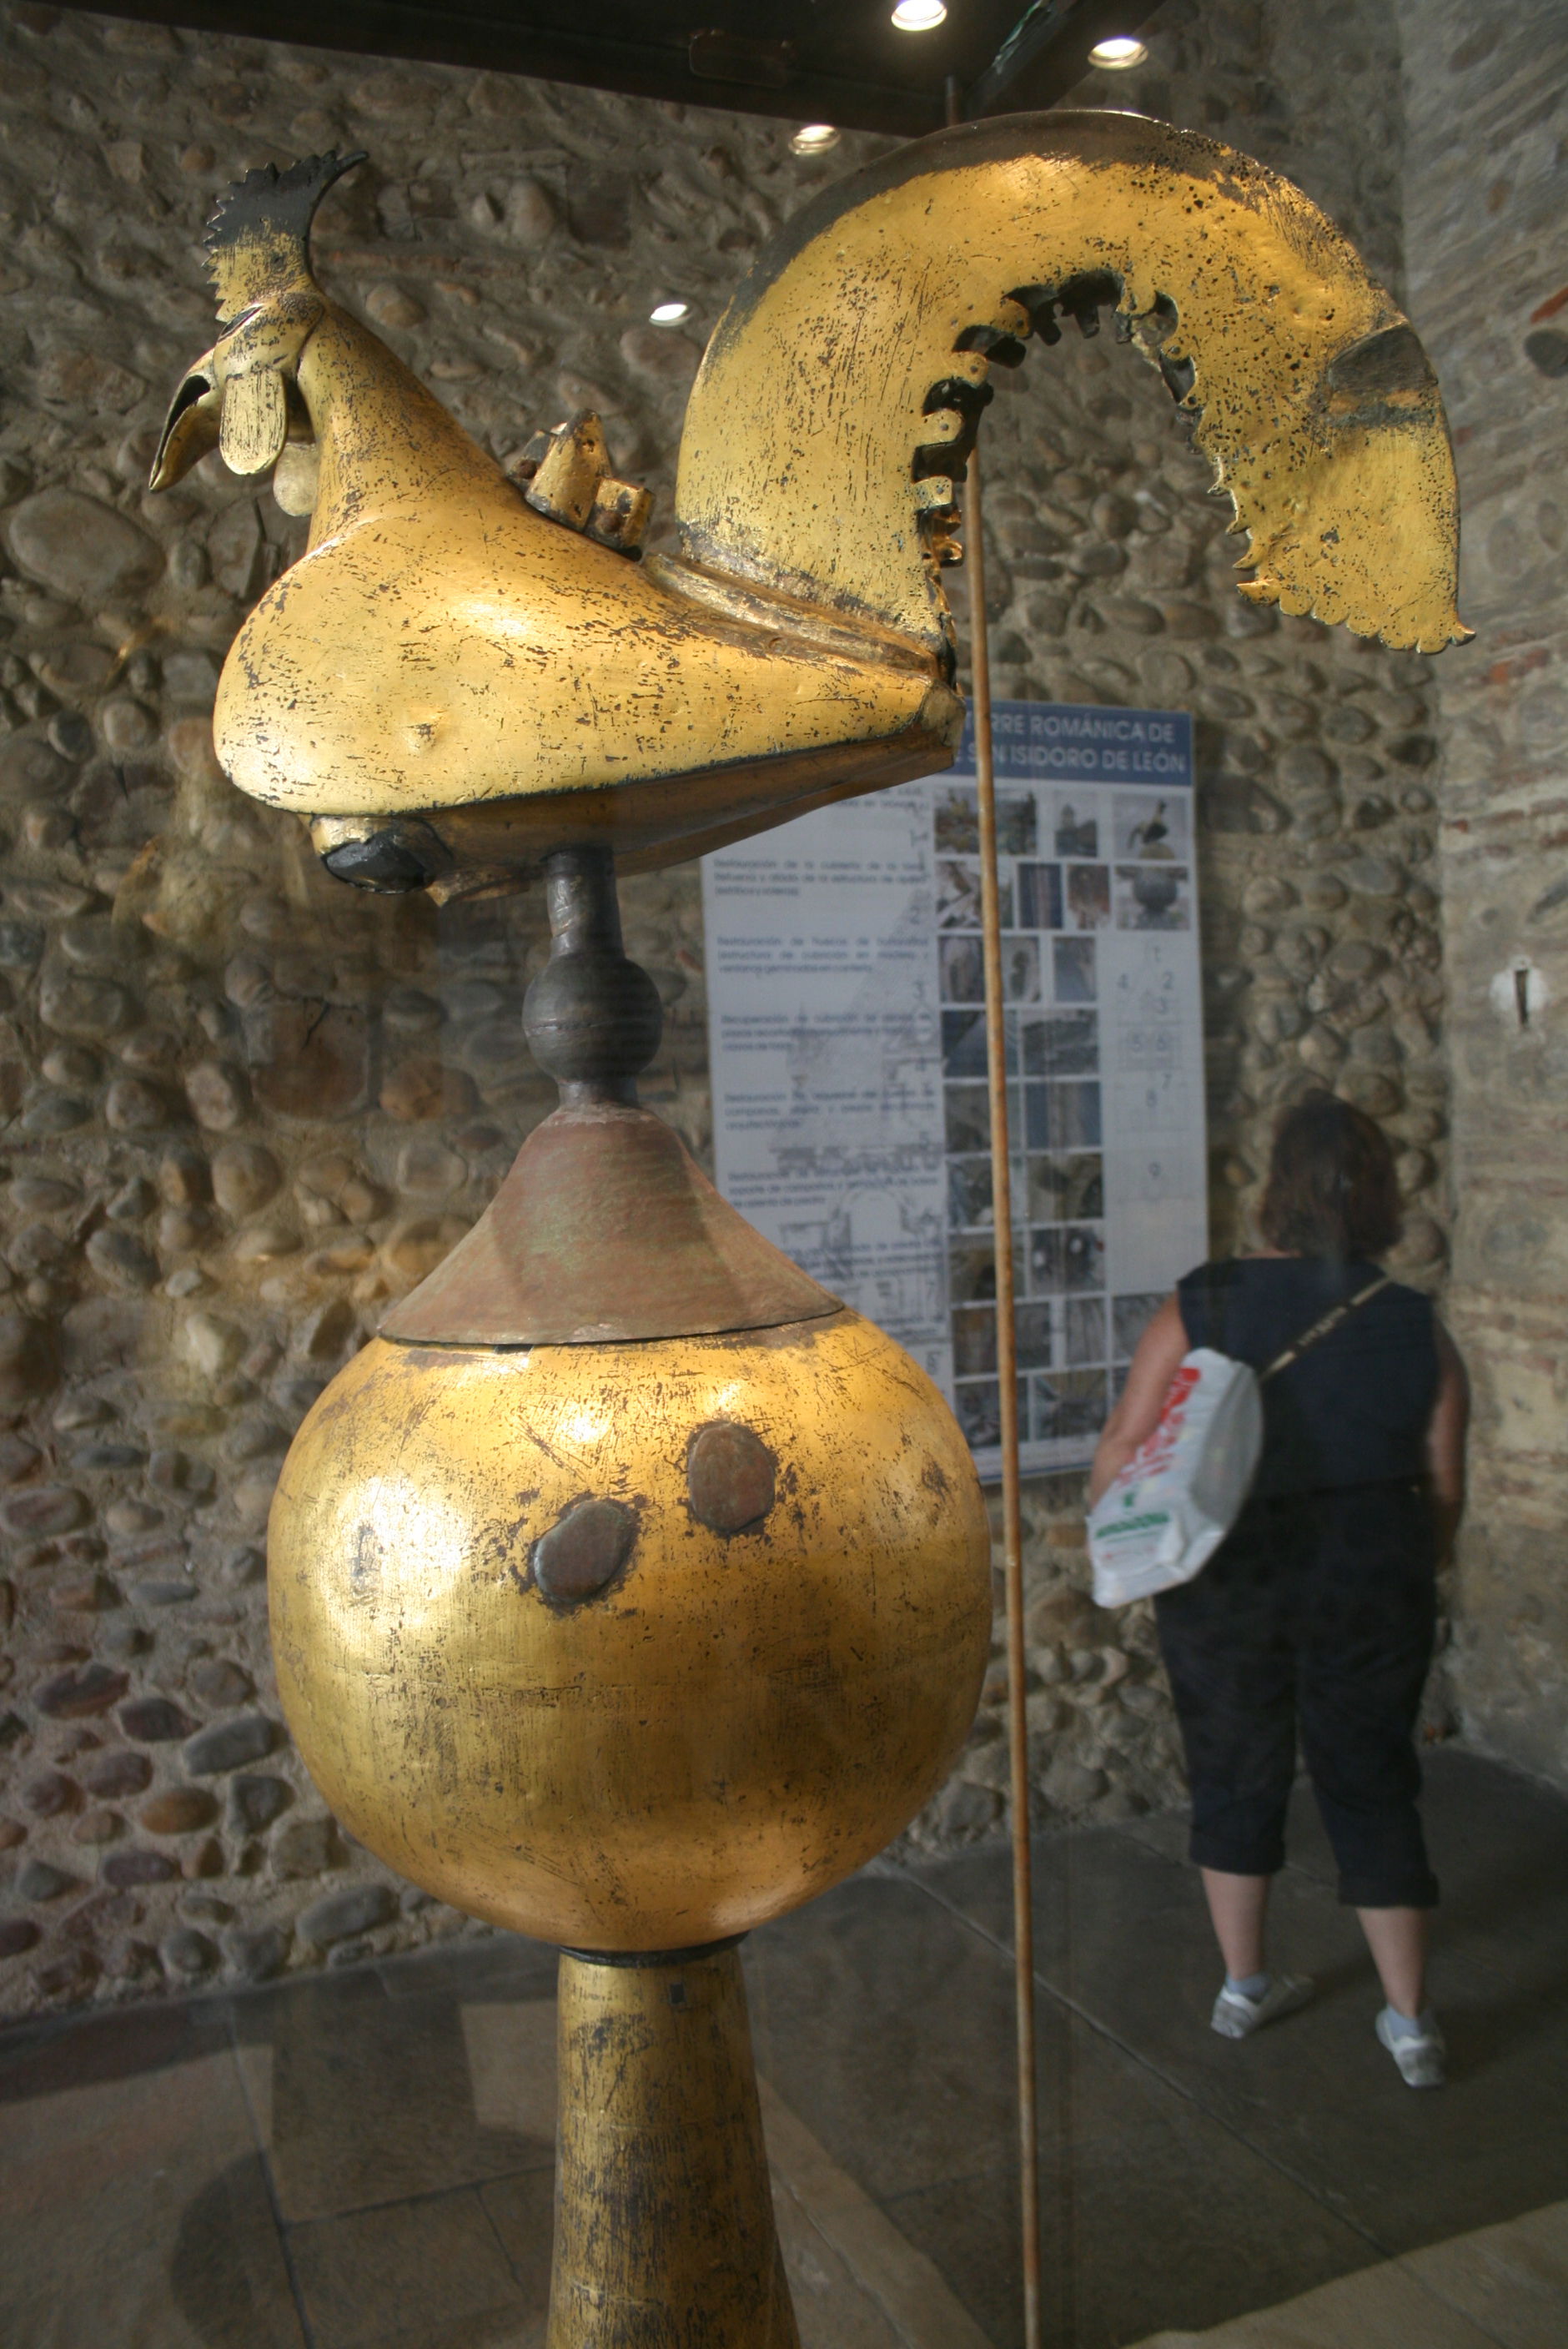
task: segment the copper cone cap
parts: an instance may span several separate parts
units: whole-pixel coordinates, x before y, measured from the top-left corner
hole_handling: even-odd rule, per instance
[[[430,1276],[387,1315],[379,1335],[404,1343],[505,1348],[663,1339],[767,1329],[841,1312],[842,1304],[770,1244],[717,1194],[675,1133],[652,1112],[634,1106],[599,1103],[558,1110],[533,1131],[485,1214]]]

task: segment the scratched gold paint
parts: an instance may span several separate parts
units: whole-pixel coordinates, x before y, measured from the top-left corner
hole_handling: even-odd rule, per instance
[[[297,401],[319,461],[307,552],[262,596],[229,651],[216,695],[213,740],[226,773],[244,792],[310,819],[506,805],[505,860],[526,870],[549,848],[588,837],[653,854],[664,841],[690,855],[716,832],[713,778],[764,761],[760,786],[719,795],[757,810],[755,826],[845,784],[862,788],[948,762],[963,717],[932,653],[887,636],[812,632],[782,599],[727,615],[678,590],[679,566],[644,567],[528,505],[515,485],[375,335],[325,297],[311,278],[304,242],[272,237],[223,256],[219,306],[251,305],[182,386],[152,470],[153,487],[168,487],[215,443],[241,471],[254,472],[283,454],[285,404]],[[662,791],[650,814],[648,786],[686,777],[690,791]],[[284,488],[292,502],[304,472],[296,463]]]
[[[716,329],[688,402],[677,481],[677,512],[688,555],[937,643],[932,578],[912,526],[911,451],[941,438],[923,407],[933,386],[952,373],[954,343],[1015,289],[1057,285],[1075,273],[1109,270],[1123,282],[1122,312],[1148,314],[1161,295],[1178,313],[1165,356],[1194,362],[1195,439],[1234,502],[1258,574],[1243,594],[1429,652],[1466,635],[1454,609],[1458,520],[1452,459],[1436,381],[1420,362],[1382,398],[1337,402],[1331,370],[1359,345],[1408,325],[1346,240],[1296,187],[1231,148],[1131,114],[1077,113],[1009,119],[939,133],[828,191],[766,248]]]
[[[779,2249],[739,1958],[731,1950],[637,1967],[594,1964],[566,1953],[562,1959],[557,2026],[561,2093],[550,2323],[545,2349],[650,2349],[654,2343],[723,2344],[723,2349],[799,2349],[799,2338]]]
[[[494,1349],[370,1343],[333,1383],[301,1427],[276,1492],[268,1537],[272,1623],[281,1698],[307,1769],[337,1816],[392,1868],[461,1909],[549,1941],[609,1951],[685,1948],[741,1931],[824,1890],[880,1850],[940,1785],[970,1726],[988,1652],[991,1614],[988,1520],[972,1462],[950,1412],[923,1373],[876,1328],[848,1311],[779,1330],[632,1344]],[[606,1592],[573,1609],[553,1609],[529,1582],[529,1547],[574,1503],[609,1497],[636,1512],[638,1533],[628,1564]],[[759,1527],[726,1537],[699,1523],[689,1504],[686,1454],[694,1431],[727,1418],[748,1427],[778,1458],[777,1500]]]
[[[252,795],[303,813],[383,813],[541,794],[552,803],[541,814],[558,840],[576,829],[561,795],[735,765],[752,758],[893,737],[919,724],[938,668],[913,646],[890,659],[882,646],[851,654],[714,617],[697,602],[668,593],[651,572],[535,511],[367,329],[332,308],[304,347],[297,375],[320,450],[320,482],[307,554],[270,588],[242,626],[221,678],[213,723],[219,756],[231,778]]]

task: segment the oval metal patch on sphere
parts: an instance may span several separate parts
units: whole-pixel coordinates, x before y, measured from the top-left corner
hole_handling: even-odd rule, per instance
[[[636,1511],[611,1498],[594,1497],[575,1502],[531,1548],[530,1562],[534,1585],[549,1604],[559,1609],[573,1608],[603,1593],[623,1570],[630,1557],[639,1529]]]
[[[696,1430],[688,1443],[686,1464],[687,1491],[692,1513],[707,1527],[727,1537],[758,1528],[771,1510],[776,1497],[777,1461],[775,1454],[750,1428],[730,1422],[713,1422]]]

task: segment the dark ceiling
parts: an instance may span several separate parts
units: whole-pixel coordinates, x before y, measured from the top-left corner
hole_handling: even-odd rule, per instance
[[[923,134],[947,120],[950,78],[960,119],[1049,107],[1083,77],[1089,47],[1110,34],[1132,32],[1153,12],[1156,0],[952,0],[946,23],[933,32],[903,35],[890,24],[891,0],[121,0],[108,13],[216,32],[272,38],[381,57],[429,60],[521,74],[668,99],[907,136]]]

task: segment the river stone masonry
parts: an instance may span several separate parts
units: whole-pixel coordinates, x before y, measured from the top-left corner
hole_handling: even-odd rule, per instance
[[[785,125],[433,67],[372,61],[23,5],[0,8],[0,356],[11,396],[0,438],[0,2015],[349,1961],[477,1928],[389,1875],[330,1818],[287,1740],[267,1653],[262,1544],[277,1467],[303,1413],[380,1318],[470,1226],[553,1093],[521,1043],[521,995],[547,949],[542,906],[528,897],[452,909],[360,896],[326,880],[296,824],[234,793],[215,766],[209,716],[219,666],[246,609],[303,544],[302,526],[211,459],[163,499],[143,488],[167,395],[213,331],[198,240],[214,192],[250,167],[335,144],[372,154],[322,209],[322,271],[503,460],[575,407],[600,409],[617,468],[655,489],[655,543],[669,543],[673,451],[701,343],[759,242],[825,178],[881,150],[851,137],[823,163],[791,157]],[[1237,546],[1157,378],[1106,330],[1003,376],[985,439],[995,688],[998,694],[1186,707],[1197,717],[1216,1241],[1242,1240],[1279,1104],[1326,1081],[1388,1123],[1413,1206],[1401,1269],[1432,1283],[1444,1265],[1445,1126],[1429,664],[1242,605],[1228,576]],[[1368,5],[1356,72],[1264,26],[1256,8],[1168,6],[1144,81],[1080,92],[1214,130],[1292,171],[1397,279],[1399,246],[1385,11]],[[1047,1479],[1028,1491],[1030,1717],[1041,1823],[1113,1818],[1180,1798],[1174,1736],[1146,1609],[1107,1618],[1088,1600],[1080,1479]],[[710,1143],[699,892],[694,867],[625,885],[626,944],[659,984],[666,1031],[644,1094],[704,1156]],[[944,1849],[998,1829],[1005,1775],[999,1669],[968,1753],[903,1847]],[[662,296],[692,305],[674,332],[647,323]]]

